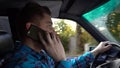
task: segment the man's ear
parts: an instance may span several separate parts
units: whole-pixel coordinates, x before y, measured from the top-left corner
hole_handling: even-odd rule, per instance
[[[28,30],[30,28],[31,24],[29,21],[27,24],[26,22],[26,29]]]

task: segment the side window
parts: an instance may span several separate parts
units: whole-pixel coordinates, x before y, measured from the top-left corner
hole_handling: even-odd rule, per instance
[[[69,20],[65,19],[60,19],[52,18],[53,23],[53,27],[54,27],[56,32],[58,33],[62,43],[66,52],[66,55],[69,56],[77,56],[87,51],[89,51],[93,49],[98,43],[97,42],[87,31],[74,21]]]

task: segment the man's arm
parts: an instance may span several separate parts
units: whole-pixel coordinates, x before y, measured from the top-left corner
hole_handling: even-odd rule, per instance
[[[86,53],[80,56],[76,57],[75,57],[71,59],[68,58],[67,61],[71,62],[73,68],[86,68],[86,65],[89,63],[93,62],[95,57],[94,56],[91,52],[86,52]]]
[[[52,36],[51,38],[50,34],[51,33],[46,33],[46,34],[48,41],[48,42],[45,41],[39,33],[40,40],[42,41],[42,42],[45,48],[45,49],[50,56],[55,60],[55,62],[65,61],[66,59],[65,52],[62,44],[59,38],[59,37],[56,36],[55,33],[53,33],[51,34]],[[71,59],[69,63],[74,67],[72,68],[79,68],[77,67],[84,68],[85,68],[87,63],[89,63],[93,61],[94,60],[94,56],[95,56],[100,53],[104,52],[111,48],[111,45],[106,46],[106,44],[110,43],[108,41],[106,42],[101,42],[93,51],[89,52],[86,53],[81,56],[78,57],[74,59]],[[62,63],[58,65],[58,67],[63,68],[65,67],[62,67],[62,65],[66,67],[67,65],[68,67],[66,68],[69,68],[70,65],[68,63],[68,65],[64,63]]]
[[[94,61],[95,56],[99,54],[100,53],[102,53],[110,49],[111,47],[111,45],[107,45],[107,46],[105,45],[110,43],[108,41],[106,42],[101,42],[95,49],[90,52],[86,52],[86,53],[78,57],[72,59],[68,59],[68,61],[70,61],[73,67],[74,68],[86,68],[86,64],[88,64]]]

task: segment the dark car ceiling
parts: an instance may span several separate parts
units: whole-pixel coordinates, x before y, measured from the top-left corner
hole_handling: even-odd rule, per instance
[[[61,7],[62,1],[58,0],[0,0],[0,14],[1,16],[5,16],[8,15],[9,10],[18,9],[19,9],[25,6],[25,4],[31,1],[35,1],[39,3],[41,5],[48,6],[50,8],[51,12],[55,13],[51,15],[54,17],[58,16],[60,7]]]
[[[80,15],[91,10],[96,7],[110,0],[0,0],[0,15],[4,16],[8,14],[8,10],[10,10],[12,8],[20,8],[24,7],[25,4],[30,1],[35,1],[41,4],[41,5],[45,5],[49,7],[53,14],[52,13],[52,17],[57,17],[59,13],[59,11],[64,12],[62,13],[67,13],[75,15]],[[61,11],[60,9],[61,7]]]
[[[63,12],[63,13],[67,13],[72,15],[76,15],[79,16],[87,12],[91,11],[92,9],[94,9],[94,8],[98,7],[103,4],[109,1],[109,0],[67,0],[67,1],[66,0],[64,0],[64,2],[61,8],[61,12]],[[68,1],[68,2],[67,2]]]

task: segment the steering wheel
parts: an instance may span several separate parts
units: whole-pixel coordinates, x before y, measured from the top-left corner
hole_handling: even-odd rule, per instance
[[[104,53],[100,54],[98,54],[95,58],[95,59],[91,65],[90,68],[95,68],[99,65],[96,65],[97,61],[99,57],[104,57],[103,61],[106,61],[106,58],[109,56],[115,56],[117,53],[118,55],[118,53],[120,50],[120,45],[116,43],[112,42],[109,44],[113,46],[111,49]],[[108,44],[107,43],[107,45],[108,45]]]

